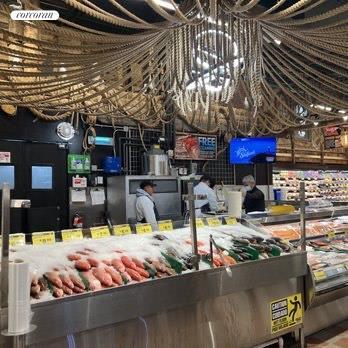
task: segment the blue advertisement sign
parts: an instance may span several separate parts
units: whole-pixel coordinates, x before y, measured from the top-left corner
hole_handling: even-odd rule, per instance
[[[271,163],[275,161],[276,153],[276,138],[272,137],[262,137],[258,138],[235,138],[231,140],[230,145],[230,164],[242,164],[265,163]]]

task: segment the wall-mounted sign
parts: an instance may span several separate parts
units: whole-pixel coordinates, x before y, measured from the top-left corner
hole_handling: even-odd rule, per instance
[[[72,184],[73,188],[86,188],[87,186],[87,178],[85,177],[80,177],[76,176],[78,177],[73,177],[72,180]]]
[[[11,163],[11,153],[9,152],[0,152],[0,163]]]
[[[183,160],[212,160],[216,159],[217,155],[217,137],[215,136],[195,134],[180,134],[176,136],[175,149],[175,158]]]
[[[340,133],[340,128],[337,126],[329,126],[331,127],[327,127],[323,128],[323,132],[325,137],[339,136],[341,132]]]
[[[69,154],[68,157],[68,173],[71,174],[79,174],[90,173],[91,169],[91,162],[90,155],[83,155]]]
[[[331,149],[341,148],[342,146],[340,137],[332,137],[330,138],[325,138],[324,141],[324,149],[328,150]]]

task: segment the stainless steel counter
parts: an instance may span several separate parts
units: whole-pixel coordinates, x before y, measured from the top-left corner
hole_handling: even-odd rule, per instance
[[[235,265],[231,269],[231,277],[225,268],[210,269],[152,281],[46,302],[34,304],[32,308],[34,314],[33,322],[38,328],[26,337],[27,346],[38,347],[57,347],[66,346],[67,337],[73,336],[80,343],[75,347],[145,347],[145,341],[151,339],[155,343],[150,347],[175,347],[175,337],[186,337],[187,341],[196,342],[189,347],[214,347],[211,343],[204,342],[205,334],[200,337],[192,336],[192,332],[186,331],[191,327],[194,333],[199,331],[206,324],[205,330],[209,329],[209,322],[214,322],[214,327],[225,337],[215,338],[234,347],[249,347],[273,337],[271,333],[269,306],[270,302],[301,291],[302,277],[307,273],[306,254],[302,252],[279,257]],[[139,335],[139,325],[144,326],[143,319],[157,337],[145,338],[143,331]],[[110,339],[102,344],[96,343],[96,339],[104,329],[110,333]],[[2,337],[2,347],[7,347],[8,342]],[[159,329],[163,326],[167,327],[163,332]],[[198,321],[197,316],[201,316],[202,322]],[[241,343],[236,345],[237,339]],[[139,340],[140,335],[144,340]]]

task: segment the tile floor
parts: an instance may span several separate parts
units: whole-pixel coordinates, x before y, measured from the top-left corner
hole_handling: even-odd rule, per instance
[[[348,320],[318,332],[306,338],[307,347],[309,348],[313,347],[318,348],[348,348]]]

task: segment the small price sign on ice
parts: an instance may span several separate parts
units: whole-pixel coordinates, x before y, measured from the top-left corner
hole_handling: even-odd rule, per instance
[[[203,219],[199,218],[196,218],[196,226],[197,228],[201,228],[205,226],[204,221],[203,223]]]
[[[217,218],[207,218],[206,221],[207,219],[208,226],[213,227],[219,226],[221,225],[221,221]]]
[[[110,233],[108,227],[106,226],[102,226],[100,227],[94,227],[90,229],[92,238],[94,239],[98,239],[108,237],[110,237]]]
[[[118,225],[114,226],[114,235],[118,236],[122,236],[127,235],[132,233],[130,226],[131,225],[125,224],[121,225]]]
[[[38,232],[32,233],[32,244],[35,245],[39,245],[54,244],[55,242],[55,233],[52,231],[49,231],[45,232]]]
[[[330,231],[330,233],[329,231],[327,235],[329,239],[334,239],[335,237],[335,232],[334,231]]]
[[[225,217],[225,221],[227,225],[236,225],[237,223],[237,221],[235,217],[231,217],[229,216],[230,217]]]
[[[83,236],[82,229],[71,229],[69,230],[62,230],[61,233],[63,242],[65,242],[70,241],[83,239]]]
[[[15,234],[11,234],[9,237],[9,245],[12,247],[21,245],[25,245],[25,234],[21,233],[17,233]]]
[[[326,271],[320,270],[315,271],[313,272],[315,280],[317,281],[321,281],[327,278],[327,276],[325,272]]]
[[[160,231],[172,231],[173,229],[173,224],[171,220],[163,220],[158,222],[158,226]]]
[[[152,233],[152,228],[151,224],[145,223],[143,224],[137,224],[136,226],[136,230],[137,234],[145,234]]]

